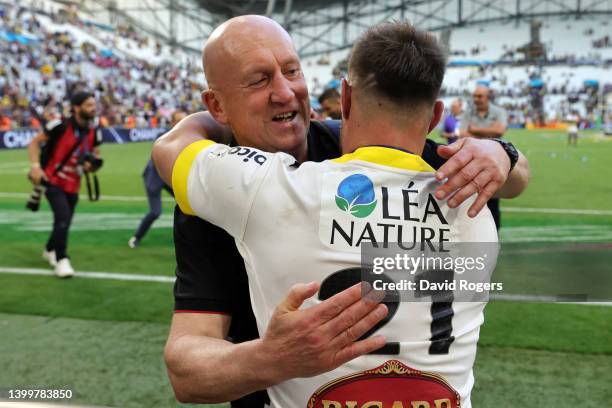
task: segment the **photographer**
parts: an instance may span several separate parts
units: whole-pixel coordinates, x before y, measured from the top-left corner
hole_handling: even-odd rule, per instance
[[[31,167],[28,177],[36,188],[26,207],[34,211],[38,209],[40,195],[44,191],[53,212],[53,229],[42,255],[55,270],[56,276],[64,278],[73,276],[74,272],[67,253],[68,232],[78,199],[82,173],[94,172],[102,165],[98,146],[101,142],[101,135],[93,124],[96,113],[96,101],[92,93],[78,92],[71,96],[72,116],[61,120],[52,120],[45,125],[44,132],[38,134],[29,144],[28,151]],[[38,191],[38,200],[35,198]]]

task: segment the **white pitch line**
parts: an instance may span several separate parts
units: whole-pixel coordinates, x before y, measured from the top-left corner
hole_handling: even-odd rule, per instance
[[[501,207],[502,212],[515,212],[534,213],[557,214],[585,215],[612,215],[612,210],[603,210],[581,209],[570,209],[548,208],[538,208],[516,207]]]
[[[558,214],[587,215],[612,215],[612,210],[575,209],[545,208],[513,207],[501,207],[502,211],[508,212],[531,213]],[[148,199],[144,196],[128,196],[106,195],[101,195],[100,200],[107,201],[124,201],[128,202],[133,201],[145,201]],[[29,198],[29,193],[5,192],[0,192],[0,198]],[[170,197],[162,197],[162,201],[169,202],[175,202],[174,198]],[[82,194],[80,198],[85,199],[88,197]]]
[[[80,278],[99,279],[131,281],[157,282],[166,283],[174,283],[176,277],[150,275],[128,274],[105,272],[83,271],[76,271],[74,276]],[[28,268],[8,267],[0,267],[0,273],[11,274],[33,275],[46,276],[53,276],[53,273],[51,269]]]
[[[132,281],[158,282],[163,283],[174,283],[175,277],[148,275],[126,274],[105,272],[77,271],[74,276],[80,278],[103,279],[113,280]],[[612,306],[612,302],[559,302],[557,297],[549,296],[523,295],[520,294],[491,294],[490,298],[493,300],[498,300],[532,302],[561,303],[584,305],[593,305]],[[49,269],[6,267],[0,267],[0,273],[11,274],[46,276],[53,276],[53,272]]]
[[[105,195],[101,195],[100,198],[101,201],[110,201],[133,202],[142,202],[147,201],[147,197],[143,196],[123,196]],[[25,199],[29,198],[30,194],[26,193],[4,192],[0,192],[0,198],[12,198]],[[167,202],[175,202],[174,198],[170,197],[162,197],[162,201]],[[85,200],[89,198],[85,195],[80,195],[80,199]]]
[[[537,302],[552,303],[575,304],[582,305],[605,306],[612,306],[612,302],[582,302],[560,301],[558,297],[552,296],[525,295],[523,294],[491,294],[490,297],[491,300],[500,300],[518,302]]]

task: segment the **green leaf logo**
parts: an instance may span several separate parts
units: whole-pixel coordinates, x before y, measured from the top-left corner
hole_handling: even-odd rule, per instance
[[[377,204],[377,201],[374,201],[373,203],[367,204],[356,205],[352,206],[349,210],[350,213],[356,217],[360,218],[364,218],[370,215],[374,210]]]
[[[339,208],[343,211],[348,211],[349,207],[349,203],[343,198],[336,195],[336,203],[338,207]]]

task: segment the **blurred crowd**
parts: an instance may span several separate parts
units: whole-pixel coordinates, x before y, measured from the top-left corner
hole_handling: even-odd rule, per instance
[[[110,126],[139,127],[152,127],[165,126],[169,123],[171,112],[176,109],[191,111],[202,109],[199,94],[203,85],[200,66],[188,62],[180,66],[172,62],[151,63],[113,51],[112,43],[108,49],[100,49],[86,40],[80,42],[69,32],[47,30],[41,20],[47,16],[55,25],[67,23],[79,27],[86,26],[72,6],[57,13],[37,14],[23,7],[0,6],[0,50],[4,60],[0,67],[0,131],[25,127],[37,127],[48,118],[66,113],[68,96],[76,89],[88,89],[94,92],[99,102],[101,123]],[[115,37],[131,38],[138,46],[149,46],[149,40],[125,25],[119,25]],[[161,45],[154,44],[158,53]],[[88,27],[90,32],[96,28]]]
[[[171,112],[178,109],[189,112],[201,110],[200,92],[204,83],[199,63],[191,60],[178,64],[179,57],[171,61],[162,59],[162,46],[126,23],[120,23],[113,27],[100,27],[96,23],[82,19],[74,5],[53,11],[0,4],[0,50],[4,60],[0,67],[0,131],[18,128],[37,127],[49,118],[67,113],[69,95],[77,88],[94,91],[100,107],[99,117],[103,125],[121,127],[164,127],[169,123]],[[598,103],[597,94],[571,80],[572,68],[553,80],[543,69],[539,72],[532,66],[525,66],[526,75],[520,75],[500,65],[483,65],[466,76],[453,81],[445,81],[441,97],[461,97],[471,90],[474,82],[484,79],[490,84],[498,103],[508,110],[510,125],[524,126],[530,121],[543,121],[550,117],[561,118],[573,111],[576,100],[585,106],[583,116],[592,115]],[[315,76],[308,78],[311,94],[320,96],[313,99],[314,116],[320,118],[337,118],[339,103],[335,93],[327,90],[339,88],[340,79],[347,71],[347,61],[343,59],[332,66],[327,56],[321,56],[316,65],[328,65],[332,74],[331,81],[321,81]],[[161,57],[153,63],[130,55],[129,50],[150,49],[153,56]],[[76,38],[73,30],[61,30],[65,23],[97,39],[96,45],[84,38]],[[592,44],[599,48],[610,47],[610,36],[595,37]],[[553,107],[544,112],[544,96],[559,95]],[[486,46],[477,45],[469,50],[473,57],[486,50]],[[540,88],[531,85],[534,78],[544,83]],[[511,51],[510,46],[503,46],[504,51]],[[123,52],[118,47],[119,41],[123,46]]]

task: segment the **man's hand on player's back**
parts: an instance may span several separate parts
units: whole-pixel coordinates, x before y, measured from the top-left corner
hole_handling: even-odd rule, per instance
[[[438,147],[438,154],[449,160],[437,170],[436,175],[439,180],[446,179],[444,183],[438,187],[436,194],[437,199],[449,198],[448,202],[449,208],[456,208],[473,195],[477,193],[477,198],[470,207],[468,215],[474,218],[484,207],[488,200],[494,197],[501,198],[514,198],[521,194],[528,184],[530,175],[529,166],[526,158],[519,151],[519,159],[514,169],[510,173],[510,160],[506,154],[499,155],[500,144],[494,141],[469,137],[463,138],[452,144]]]
[[[385,346],[385,338],[380,335],[357,341],[363,335],[386,316],[388,311],[385,305],[379,303],[384,297],[384,293],[379,291],[371,291],[363,298],[361,292],[369,289],[367,283],[357,284],[314,306],[300,310],[302,303],[317,293],[320,285],[315,282],[307,284],[298,284],[292,287],[287,297],[276,308],[266,331],[262,338],[262,349],[276,364],[275,370],[281,369],[280,376],[274,379],[276,383],[292,378],[311,377],[331,370],[355,358]]]
[[[385,338],[379,335],[356,341],[361,336],[386,317],[388,310],[381,302],[385,294],[373,290],[362,296],[368,290],[357,284],[316,305],[301,309],[302,304],[317,293],[320,285],[314,282],[309,284],[298,284],[292,287],[287,296],[277,307],[262,338],[236,345],[224,340],[227,335],[230,319],[227,315],[180,313],[174,315],[169,337],[165,350],[165,357],[168,371],[177,399],[183,402],[212,403],[237,399],[256,390],[267,388],[291,378],[308,377],[332,370],[346,362],[384,346]],[[224,376],[218,376],[219,367],[223,367]]]

